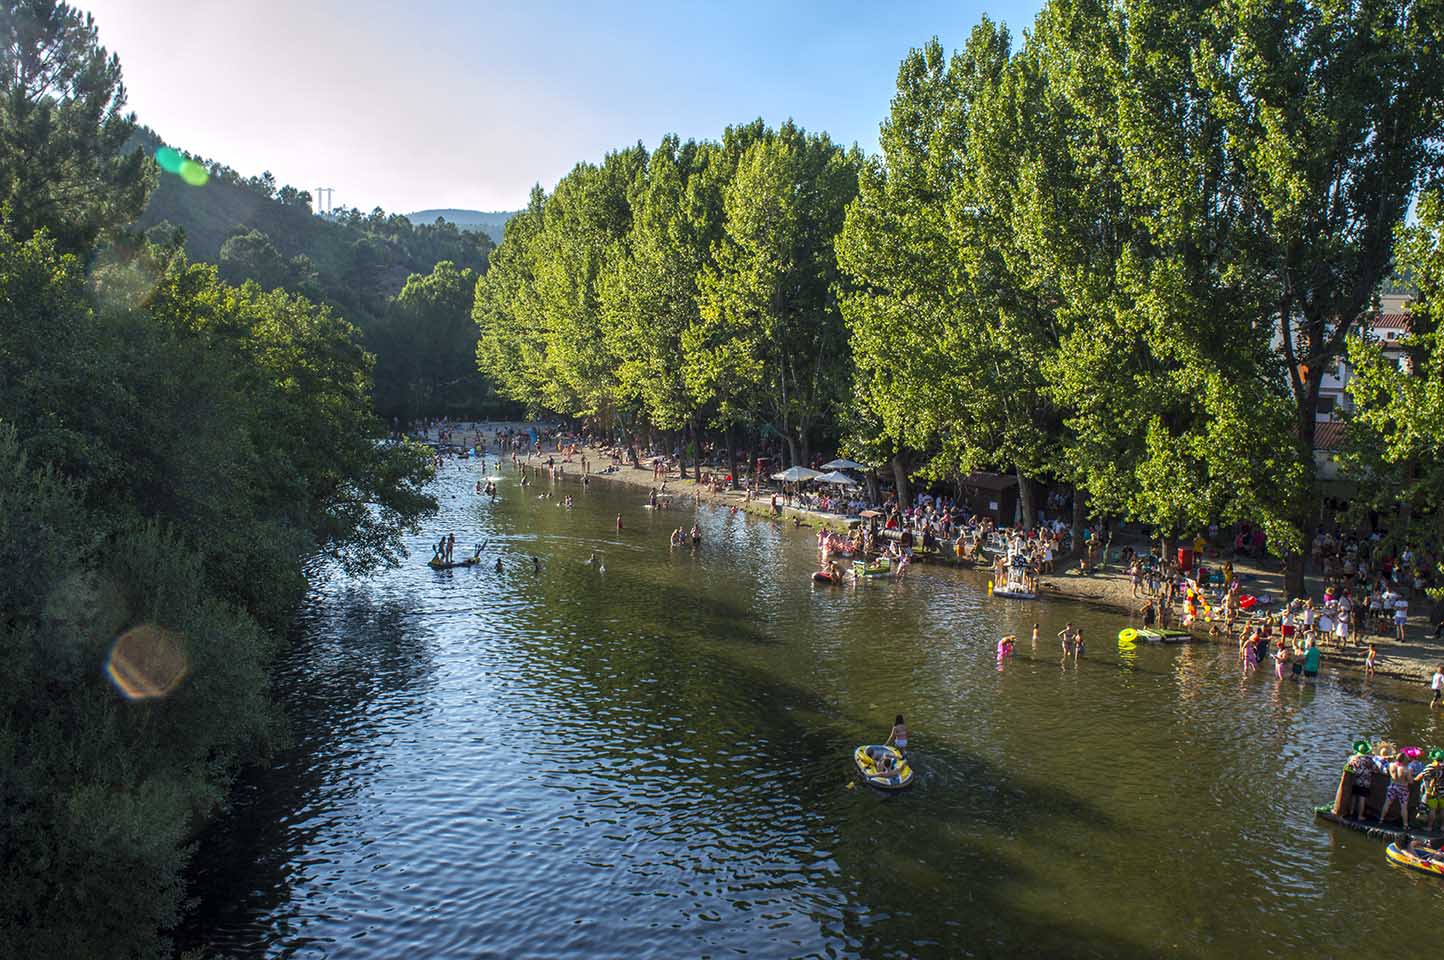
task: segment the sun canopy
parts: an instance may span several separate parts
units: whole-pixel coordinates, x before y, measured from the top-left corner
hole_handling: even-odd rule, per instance
[[[852,487],[856,487],[860,486],[857,482],[845,474],[838,471],[822,474],[812,479],[817,483],[838,485]]]
[[[843,458],[839,458],[831,461],[823,465],[823,469],[833,471],[848,470],[867,471],[869,467],[851,460]]]
[[[798,482],[810,480],[818,476],[820,472],[799,466],[793,466],[784,471],[772,475],[773,480],[788,482]]]

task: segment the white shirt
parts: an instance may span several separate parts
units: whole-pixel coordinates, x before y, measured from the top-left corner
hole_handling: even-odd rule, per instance
[[[1444,673],[1436,672],[1432,675],[1431,684],[1432,689],[1437,690],[1444,689]]]

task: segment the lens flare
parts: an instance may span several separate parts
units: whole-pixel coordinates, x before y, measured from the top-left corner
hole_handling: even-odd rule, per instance
[[[179,152],[170,147],[163,146],[156,149],[155,158],[158,165],[167,172],[174,174],[179,174],[184,159]]]
[[[180,686],[188,671],[188,661],[182,636],[152,624],[142,624],[123,633],[114,643],[107,659],[106,674],[119,692],[129,700],[144,700],[162,698],[172,693]]]
[[[204,166],[194,160],[186,159],[181,162],[178,173],[181,179],[188,184],[196,187],[203,186],[208,180],[209,176]]]

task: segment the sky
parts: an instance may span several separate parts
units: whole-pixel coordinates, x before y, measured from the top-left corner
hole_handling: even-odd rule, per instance
[[[95,16],[102,44],[120,56],[131,109],[166,141],[188,152],[226,164],[248,177],[266,170],[301,190],[332,187],[334,204],[401,212],[432,208],[516,210],[536,182],[548,190],[574,165],[639,141],[651,148],[668,132],[695,139],[717,138],[725,126],[761,117],[774,126],[786,119],[872,152],[895,87],[898,64],[907,51],[936,35],[949,51],[959,48],[984,12],[1022,35],[1041,5],[1040,0],[973,2],[700,2],[656,0],[504,3],[487,0],[76,0]]]

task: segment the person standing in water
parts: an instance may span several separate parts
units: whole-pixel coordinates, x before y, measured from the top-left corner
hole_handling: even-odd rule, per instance
[[[907,752],[907,746],[909,739],[909,733],[902,714],[897,714],[886,743],[895,746],[905,757]]]
[[[622,532],[623,528],[623,516],[619,513],[616,518],[616,529],[618,533]]]
[[[1075,664],[1084,655],[1085,647],[1082,628],[1078,628],[1074,634],[1074,643],[1073,648]]]

